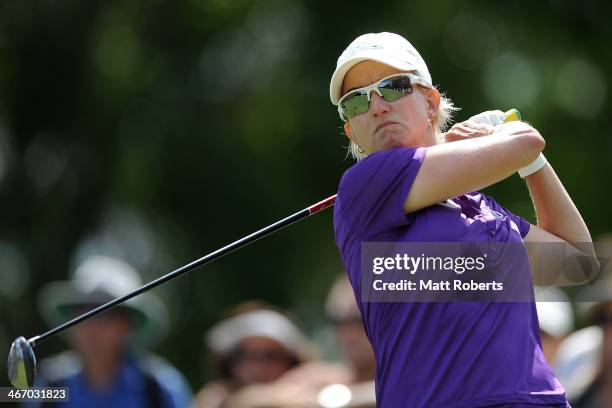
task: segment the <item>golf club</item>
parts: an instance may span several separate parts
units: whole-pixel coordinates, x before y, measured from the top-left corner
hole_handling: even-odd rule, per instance
[[[36,359],[33,348],[41,342],[85,320],[95,316],[134,297],[164,283],[180,276],[198,267],[213,261],[233,251],[314,214],[334,205],[336,198],[336,194],[274,223],[223,247],[156,279],[145,285],[125,295],[100,306],[65,323],[44,333],[31,338],[19,337],[12,343],[9,354],[7,366],[9,380],[14,387],[21,389],[31,388],[35,382],[36,374]]]

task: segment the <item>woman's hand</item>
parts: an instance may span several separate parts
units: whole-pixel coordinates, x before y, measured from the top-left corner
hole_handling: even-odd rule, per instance
[[[456,124],[444,135],[446,142],[450,142],[489,135],[499,130],[498,126],[510,121],[515,121],[517,117],[520,121],[520,114],[515,110],[504,112],[500,110],[491,110],[482,112],[471,117],[466,121]]]
[[[449,131],[443,134],[446,143],[454,142],[459,140],[463,140],[490,135],[495,131],[495,127],[489,124],[481,123],[480,123],[471,119],[458,123],[452,126]]]

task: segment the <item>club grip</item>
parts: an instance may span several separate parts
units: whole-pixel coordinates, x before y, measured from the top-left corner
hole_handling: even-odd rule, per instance
[[[516,109],[513,108],[505,112],[503,120],[505,124],[506,123],[512,121],[520,121],[522,118],[520,112]]]

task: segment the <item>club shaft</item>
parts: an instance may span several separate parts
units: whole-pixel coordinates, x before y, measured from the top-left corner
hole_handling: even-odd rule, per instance
[[[223,247],[173,271],[156,279],[141,287],[119,298],[115,299],[69,321],[40,335],[33,337],[28,340],[31,346],[33,347],[44,340],[57,334],[83,321],[99,314],[132,298],[151,289],[180,276],[200,266],[204,265],[270,234],[320,211],[335,204],[336,194],[274,223]]]

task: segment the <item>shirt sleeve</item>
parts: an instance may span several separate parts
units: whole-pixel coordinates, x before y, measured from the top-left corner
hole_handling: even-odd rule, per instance
[[[488,196],[484,195],[487,201],[487,205],[492,209],[501,213],[505,215],[509,218],[516,224],[519,229],[522,239],[526,236],[529,231],[531,226],[530,222],[519,216],[511,212],[498,203],[492,198]]]
[[[363,237],[372,237],[384,231],[407,225],[412,221],[413,216],[405,213],[404,204],[425,156],[427,148],[395,148],[374,153],[369,156],[346,171],[340,183],[338,194],[340,201],[340,212],[344,222],[348,222],[353,231]]]

